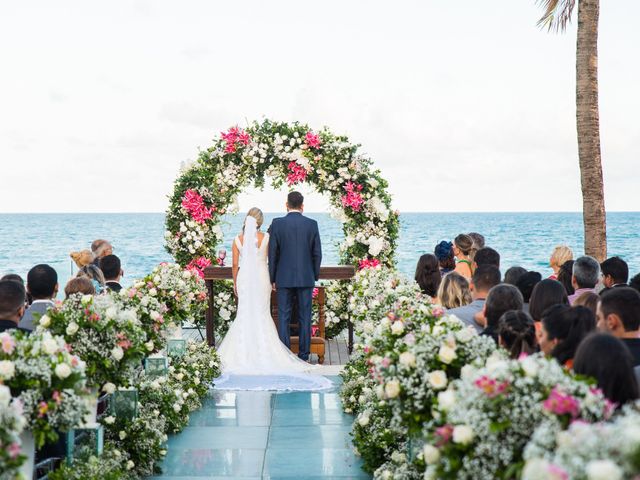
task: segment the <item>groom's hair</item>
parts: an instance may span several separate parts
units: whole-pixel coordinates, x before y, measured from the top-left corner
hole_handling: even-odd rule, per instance
[[[289,208],[294,209],[298,209],[303,206],[304,199],[303,195],[300,193],[296,191],[288,193],[287,202]]]

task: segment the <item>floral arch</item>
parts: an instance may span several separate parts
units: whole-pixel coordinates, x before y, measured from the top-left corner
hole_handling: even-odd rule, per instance
[[[333,216],[342,222],[345,239],[340,248],[342,262],[360,267],[379,264],[392,266],[399,226],[398,213],[391,209],[391,197],[387,191],[388,183],[367,157],[358,152],[359,145],[351,143],[347,137],[335,135],[326,128],[315,132],[305,124],[266,121],[255,122],[245,129],[234,127],[220,134],[212,146],[200,152],[196,161],[182,170],[175,183],[166,218],[166,248],[180,264],[200,272],[212,262],[217,248],[223,241],[220,223],[224,214],[237,212],[237,196],[246,188],[252,185],[262,189],[268,177],[276,189],[287,185],[291,190],[301,183],[309,184],[318,192],[329,196]]]

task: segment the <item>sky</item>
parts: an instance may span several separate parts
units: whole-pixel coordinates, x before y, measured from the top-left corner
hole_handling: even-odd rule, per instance
[[[0,212],[163,212],[181,162],[195,158],[224,129],[264,118],[307,123],[313,128],[324,126],[357,142],[389,181],[395,207],[403,211],[581,211],[581,199],[575,127],[575,22],[564,35],[550,34],[535,26],[541,12],[533,0],[386,1],[370,0],[279,1],[149,0],[107,2],[38,0],[0,3]],[[636,166],[640,147],[638,61],[640,2],[602,2],[599,47],[601,132],[607,210],[640,211]],[[243,210],[257,204],[266,211],[281,211],[285,193],[249,191],[240,198]],[[323,211],[327,201],[317,192],[307,197],[307,210]]]

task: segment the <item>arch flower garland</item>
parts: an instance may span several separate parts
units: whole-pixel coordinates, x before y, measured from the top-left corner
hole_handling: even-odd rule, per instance
[[[302,184],[311,185],[320,193],[329,195],[333,217],[342,222],[345,238],[340,246],[341,262],[363,268],[378,265],[392,266],[399,228],[398,212],[391,210],[391,198],[387,190],[388,184],[379,170],[373,168],[371,160],[358,151],[359,145],[351,143],[347,137],[335,135],[326,128],[316,132],[304,124],[267,121],[255,122],[244,130],[236,126],[220,134],[212,146],[200,152],[196,161],[183,169],[175,183],[166,219],[166,248],[181,265],[200,273],[213,262],[217,248],[222,244],[223,236],[220,225],[224,214],[237,212],[237,197],[248,185],[263,188],[268,178],[276,189],[286,185],[291,190]],[[339,313],[331,318],[339,319],[330,331],[338,333],[344,325],[345,317]]]

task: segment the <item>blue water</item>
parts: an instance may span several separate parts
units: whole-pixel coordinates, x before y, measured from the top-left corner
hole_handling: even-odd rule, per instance
[[[102,237],[110,240],[115,248],[114,253],[121,258],[125,274],[122,283],[127,284],[150,271],[158,262],[172,260],[164,249],[164,214],[0,214],[0,275],[11,272],[25,276],[30,267],[38,263],[48,263],[57,270],[62,286],[72,274],[72,263],[68,255],[71,251],[88,248],[92,240]],[[398,269],[409,275],[413,274],[417,258],[423,253],[432,252],[435,244],[444,239],[451,239],[461,232],[477,231],[485,235],[488,244],[501,253],[503,270],[517,264],[549,275],[548,257],[556,244],[568,244],[577,255],[583,252],[583,232],[581,213],[410,213],[401,215],[401,230],[397,255]],[[619,255],[629,263],[631,274],[640,273],[640,212],[616,212],[608,214],[608,243],[609,255]],[[324,251],[324,264],[337,264],[339,257],[336,244],[342,239],[341,225],[327,214],[308,214],[319,221]],[[242,217],[234,216],[224,225],[226,250],[230,251],[232,238],[239,231]],[[273,218],[282,214],[266,214],[265,225]]]

